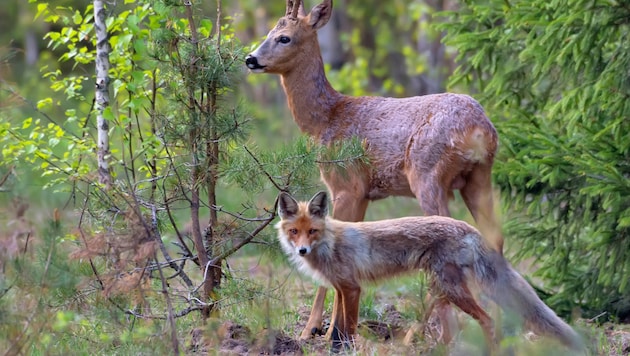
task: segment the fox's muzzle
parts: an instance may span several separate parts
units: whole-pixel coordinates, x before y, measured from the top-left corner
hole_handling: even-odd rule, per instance
[[[296,248],[297,252],[300,256],[304,256],[310,253],[310,247],[305,246],[301,246]]]

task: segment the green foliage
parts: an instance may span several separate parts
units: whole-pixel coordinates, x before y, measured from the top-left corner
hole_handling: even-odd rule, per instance
[[[92,4],[80,9],[37,2],[35,16],[52,25],[45,37],[48,48],[58,54],[58,63],[42,65],[41,72],[51,89],[33,104],[34,113],[28,117],[18,115],[0,124],[2,177],[13,177],[26,169],[41,177],[44,187],[73,194],[80,216],[73,232],[43,245],[50,248],[34,260],[18,258],[10,264],[15,283],[5,289],[32,293],[28,286],[37,286],[48,292],[33,300],[40,305],[71,305],[67,308],[53,308],[24,334],[13,324],[5,328],[20,337],[5,340],[9,348],[27,348],[31,354],[81,352],[90,346],[77,340],[97,337],[102,343],[99,352],[148,353],[159,345],[178,349],[175,316],[183,317],[197,310],[217,310],[236,303],[243,303],[261,293],[255,284],[248,294],[231,293],[236,287],[223,271],[224,260],[258,235],[274,218],[272,202],[277,190],[299,190],[316,176],[316,163],[344,168],[363,155],[361,142],[324,148],[302,138],[282,153],[247,148],[243,143],[249,138],[252,120],[236,92],[242,79],[244,50],[229,23],[220,26],[197,13],[198,8],[160,0],[109,5],[106,22],[111,50],[109,77],[110,101],[103,113],[109,127],[109,165],[114,184],[100,184],[96,172],[97,131],[94,122],[93,89],[96,40]],[[171,325],[162,322],[139,327],[121,320],[128,317],[167,319]],[[86,315],[101,308],[115,309],[111,315]],[[138,341],[157,337],[165,339],[156,345]],[[96,335],[84,328],[97,319]],[[28,320],[32,316],[10,313],[15,320]],[[82,303],[95,304],[100,308],[80,310]],[[117,330],[116,323],[123,323],[130,329]],[[80,262],[66,258],[70,251]],[[262,194],[272,186],[271,198]],[[227,283],[225,290],[220,290],[222,280]],[[216,267],[206,268],[213,259]],[[183,256],[174,261],[175,252]],[[0,304],[0,314],[7,310]],[[16,296],[7,297],[13,304]],[[167,274],[175,277],[166,282]],[[44,313],[40,307],[33,313]],[[258,242],[266,243],[264,235]]]
[[[262,192],[271,181],[280,190],[286,190],[290,187],[298,191],[311,192],[317,188],[311,178],[318,176],[318,165],[322,169],[337,169],[343,173],[362,164],[370,164],[364,153],[364,147],[362,141],[355,138],[326,147],[320,145],[311,138],[306,136],[300,136],[296,141],[280,147],[271,152],[260,152],[256,157],[247,146],[234,149],[230,159],[225,161],[221,166],[221,171],[229,181],[235,182],[244,189]],[[301,183],[296,185],[295,181]]]
[[[495,165],[495,179],[510,213],[506,237],[519,245],[517,256],[535,258],[539,276],[545,281],[545,288],[557,292],[547,300],[557,311],[569,313],[574,305],[582,306],[586,315],[596,315],[604,311],[613,316],[624,317],[630,313],[630,219],[630,165],[628,159],[630,151],[630,82],[626,81],[630,60],[629,24],[630,4],[626,2],[592,1],[489,1],[480,2],[464,1],[458,11],[445,13],[449,21],[444,27],[448,32],[447,43],[459,49],[460,66],[452,79],[452,84],[469,84],[479,91],[478,97],[496,124],[501,140],[500,153]]]
[[[221,320],[233,320],[254,330],[280,328],[294,338],[305,316],[297,312],[315,288],[286,265],[286,257],[268,260],[280,254],[271,228],[258,233],[272,214],[276,190],[287,189],[306,198],[323,187],[317,180],[317,166],[351,169],[354,164],[367,164],[359,140],[332,147],[320,147],[304,137],[279,147],[278,133],[291,136],[296,132],[266,100],[264,109],[239,100],[245,50],[234,32],[230,17],[223,17],[220,28],[215,21],[214,3],[159,0],[106,2],[108,10],[107,26],[111,48],[110,105],[104,113],[110,128],[110,165],[115,182],[109,189],[96,182],[96,131],[93,109],[95,42],[91,1],[63,0],[8,2],[0,11],[0,37],[19,40],[6,48],[1,46],[0,117],[0,199],[3,203],[25,193],[25,187],[34,195],[29,213],[12,220],[12,206],[0,203],[0,224],[8,228],[0,233],[0,349],[17,354],[162,354],[175,347],[171,338],[192,339],[202,323],[197,311],[206,302],[221,311]],[[435,9],[423,3],[398,1],[337,4],[335,11],[349,18],[352,30],[339,32],[349,57],[340,71],[331,73],[331,81],[345,93],[360,95],[375,92],[398,95],[419,93],[412,84],[421,76],[439,72],[417,45],[426,39],[438,42],[440,33],[431,26]],[[368,296],[361,315],[371,317],[382,299],[401,301],[406,293],[418,294],[402,313],[417,319],[425,289],[416,292],[415,282],[391,281],[389,297],[380,289]],[[241,255],[221,265],[222,285],[210,295],[201,292],[203,269],[194,262],[206,252],[209,258],[229,256],[238,244],[249,239],[257,243],[246,245]],[[398,197],[380,202],[368,211],[369,219],[419,213],[415,200]],[[37,66],[22,60],[19,32],[44,38]],[[236,2],[224,14],[241,9],[257,17],[262,5],[270,13],[281,14],[284,3]],[[66,193],[67,216],[48,218],[49,195],[40,188]],[[391,351],[390,343],[358,345],[358,353],[409,353],[409,349]],[[199,250],[191,242],[189,223],[196,214],[204,240]],[[221,341],[216,319],[209,320],[203,335]],[[316,355],[328,347],[323,342],[300,346]],[[567,149],[568,143],[538,132],[535,136]],[[274,82],[267,76],[248,76],[249,82]],[[33,220],[28,230],[17,229],[25,220]],[[40,69],[41,75],[32,75],[27,66]],[[272,121],[251,120],[255,117],[274,117]],[[628,226],[622,216],[617,226]],[[505,109],[506,116],[521,112]],[[278,85],[266,92],[280,92]],[[183,352],[197,352],[196,345]],[[608,137],[614,127],[600,135]],[[177,316],[172,325],[164,321]],[[582,234],[594,231],[589,225]],[[568,163],[560,173],[573,167]]]

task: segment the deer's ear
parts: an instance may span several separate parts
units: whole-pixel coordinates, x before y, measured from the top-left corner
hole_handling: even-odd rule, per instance
[[[329,20],[331,16],[332,12],[332,0],[324,0],[322,3],[314,7],[307,16],[306,19],[307,23],[315,30],[317,30],[325,25]]]
[[[296,200],[292,196],[287,193],[281,192],[278,198],[278,213],[282,219],[288,219],[293,217],[297,214],[298,210],[298,204]]]
[[[328,209],[327,194],[324,190],[312,197],[308,204],[308,209],[310,214],[317,217],[321,218],[325,218],[328,213]]]

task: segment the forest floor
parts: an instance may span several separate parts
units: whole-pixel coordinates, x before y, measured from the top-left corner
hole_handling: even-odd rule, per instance
[[[224,321],[220,328],[222,338],[219,345],[203,344],[203,337],[196,337],[193,354],[212,354],[216,351],[223,355],[330,355],[330,343],[320,334],[307,341],[300,341],[296,336],[302,331],[311,310],[305,306],[299,309],[300,321],[288,327],[291,332],[275,331],[260,332],[255,335],[245,326],[229,321]],[[403,339],[408,326],[393,306],[387,306],[384,319],[390,319],[391,323],[363,320],[359,326],[359,333],[354,342],[354,348],[346,350],[342,353],[362,355],[421,355],[425,354],[454,355],[470,355],[483,353],[476,344],[460,340],[453,342],[448,347],[440,346],[430,332],[426,332],[422,341],[417,341],[410,346],[403,346]],[[630,355],[630,325],[623,325],[608,324],[597,328],[604,334],[606,341],[598,347],[597,355]],[[517,355],[548,355],[550,348],[536,348],[537,336],[530,334],[522,336],[531,345],[525,347],[521,345],[518,349]],[[438,324],[434,321],[428,328],[439,328]],[[562,350],[557,345],[551,349]],[[539,349],[534,354],[529,351]]]
[[[289,314],[284,325],[255,330],[249,326],[247,321],[223,320],[216,327],[192,330],[188,349],[191,354],[251,355],[329,355],[331,343],[322,335],[316,335],[305,341],[298,339],[310,314],[310,306],[315,288],[313,284],[295,274],[287,265],[271,267],[258,265],[255,269],[256,278],[270,278],[281,279],[290,284],[284,292],[284,299],[278,302],[284,307],[281,311],[274,309],[273,313]],[[447,347],[437,342],[440,329],[439,321],[434,317],[430,318],[421,339],[417,334],[412,345],[405,346],[403,340],[409,328],[417,322],[410,320],[408,309],[415,306],[405,294],[398,291],[391,292],[392,285],[409,283],[405,279],[380,287],[369,287],[367,298],[363,297],[362,302],[367,302],[374,318],[360,316],[358,334],[354,339],[352,348],[343,350],[341,354],[364,355],[474,355],[483,354],[483,335],[477,323],[465,314],[458,312],[458,318],[462,331]],[[630,324],[619,324],[607,323],[598,325],[591,321],[580,318],[574,326],[584,337],[592,355],[630,355]],[[530,332],[506,338],[501,344],[501,354],[526,355],[573,354],[554,341],[541,338]],[[324,328],[330,324],[330,301],[324,316]],[[257,264],[247,258],[249,266]],[[332,299],[332,292],[328,291],[328,298]]]
[[[136,327],[136,334],[130,332],[136,320],[138,325],[144,322],[133,318],[114,316],[120,314],[92,287],[88,283],[76,285],[60,277],[79,272],[70,268],[74,260],[58,262],[53,270],[61,273],[46,273],[52,249],[45,249],[46,254],[41,254],[38,248],[46,246],[19,223],[8,226],[13,234],[0,234],[0,351],[5,346],[21,346],[20,341],[15,335],[28,335],[32,347],[23,354],[64,354],[69,350],[74,354],[119,354],[124,355],[169,354],[168,324],[159,321],[143,321],[150,327]],[[304,328],[316,287],[309,278],[301,277],[272,244],[252,245],[248,252],[229,257],[221,292],[224,296],[220,317],[202,323],[197,313],[178,319],[177,338],[186,355],[330,355],[330,342],[321,334],[303,342],[298,337]],[[403,339],[409,328],[422,318],[426,280],[420,275],[400,278],[364,288],[361,301],[359,330],[351,349],[343,350],[342,354],[365,355],[483,355],[484,338],[478,324],[468,316],[458,313],[461,331],[448,346],[437,343],[440,327],[438,321],[431,317],[421,339],[417,337],[410,346],[404,346]],[[630,355],[630,324],[595,323],[601,320],[580,319],[572,324],[583,337],[592,355]],[[529,333],[515,333],[502,339],[499,354],[522,355],[571,355],[564,347]],[[7,257],[12,252],[27,250],[27,246],[13,243],[22,234],[27,238],[29,249],[23,256],[25,264],[9,263]],[[190,291],[172,278],[169,282],[174,296],[185,295]],[[77,244],[68,239],[54,250],[60,253]],[[324,317],[325,327],[330,324],[330,291]],[[191,263],[187,267],[195,279],[201,278],[198,267]],[[161,281],[154,278],[152,295],[159,296]],[[92,282],[93,277],[88,269],[80,274]],[[178,311],[188,305],[176,297]],[[156,315],[164,305],[157,303],[153,307]],[[14,282],[3,285],[2,278],[7,276]],[[66,291],[55,284],[69,283]],[[267,255],[260,246],[264,246],[267,251],[277,250]],[[39,256],[45,259],[44,263],[37,263]],[[521,271],[528,268],[519,265],[515,267]],[[37,276],[49,276],[44,281]],[[162,298],[152,297],[155,302]]]

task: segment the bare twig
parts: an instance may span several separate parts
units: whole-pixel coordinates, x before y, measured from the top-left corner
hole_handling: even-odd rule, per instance
[[[191,279],[187,275],[173,260],[167,250],[163,242],[157,226],[158,223],[157,214],[154,206],[152,212],[152,230],[154,235],[153,238],[158,242],[161,251],[169,266],[177,272],[181,277],[188,287],[192,287],[194,285]],[[159,263],[157,268],[160,269]]]
[[[601,317],[609,313],[606,311],[603,312],[597,315],[592,318],[588,319],[589,322],[593,322],[600,318]]]
[[[239,213],[235,213],[225,210],[224,210],[222,206],[214,206],[211,208],[216,209],[217,212],[221,212],[231,216],[239,220],[250,222],[265,222],[269,219],[268,217],[264,217],[250,218],[245,217]]]
[[[172,213],[170,209],[170,205],[167,201],[164,204],[165,210],[166,208],[167,215],[172,226],[178,239],[179,240],[180,248],[184,249],[185,253],[189,256],[194,256],[192,252],[187,245],[183,239],[182,234],[178,228]],[[194,263],[199,264],[198,260]]]
[[[276,215],[274,211],[260,226],[258,226],[255,230],[247,234],[249,235],[241,240],[241,241],[219,255],[215,257],[207,264],[211,266],[233,254],[235,252],[248,243],[257,235],[268,225],[272,222]]]
[[[145,315],[134,311],[130,309],[125,309],[124,313],[138,318],[145,319],[153,319],[164,320],[170,317],[169,315],[165,316],[155,315]],[[196,311],[202,310],[207,307],[202,304],[198,305],[194,305],[176,313],[173,313],[172,316],[174,319],[179,318],[185,316],[190,313]]]
[[[4,185],[10,176],[13,172],[14,166],[10,166],[6,174],[0,178],[0,187]]]
[[[89,194],[88,195],[84,200],[79,219],[78,229],[82,240],[86,248],[88,248],[88,244],[82,226],[84,217],[87,207],[88,198]],[[92,271],[96,279],[100,286],[101,290],[104,290],[104,284],[100,277],[100,276],[93,262],[92,258],[88,258],[89,263]],[[89,193],[89,186],[88,184],[88,194]]]

